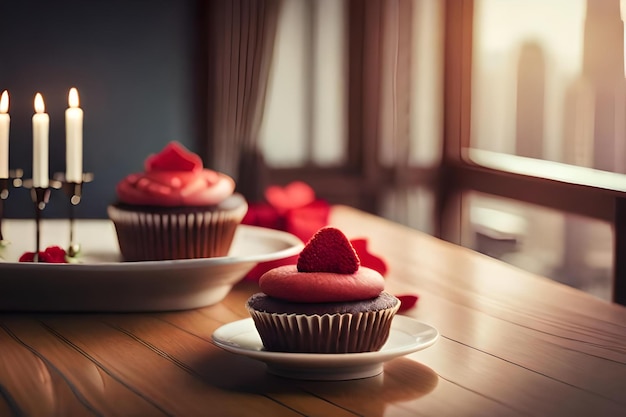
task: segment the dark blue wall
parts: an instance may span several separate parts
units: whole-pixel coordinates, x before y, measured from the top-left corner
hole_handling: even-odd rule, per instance
[[[190,0],[153,0],[149,1],[97,0],[15,1],[1,0],[0,5],[0,90],[9,89],[11,122],[10,145],[10,168],[24,168],[26,178],[30,178],[32,167],[32,128],[33,100],[36,92],[42,92],[50,118],[50,173],[65,170],[65,144],[64,115],[69,87],[78,87],[84,115],[84,169],[95,174],[94,182],[85,185],[84,198],[77,210],[77,217],[106,217],[106,206],[115,199],[115,183],[131,172],[140,171],[146,155],[159,151],[169,140],[178,140],[195,151],[197,118],[194,103],[194,59],[197,42],[195,28],[196,1]],[[6,217],[32,217],[33,210],[28,191],[24,189],[13,189],[5,205]],[[54,191],[44,217],[63,217],[66,213],[65,195],[60,191]]]

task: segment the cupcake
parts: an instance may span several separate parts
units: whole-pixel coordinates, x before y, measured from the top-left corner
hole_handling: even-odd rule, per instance
[[[108,207],[108,216],[114,223],[122,256],[125,261],[147,261],[217,257],[227,255],[237,228],[247,211],[248,204],[242,195],[234,192],[235,183],[232,178],[224,174],[204,168],[199,156],[190,152],[177,142],[171,142],[159,153],[148,157],[145,162],[145,172],[131,174],[118,183],[116,190],[118,201]]]
[[[384,291],[384,278],[377,271],[361,266],[358,256],[348,240],[340,230],[332,227],[324,227],[313,236],[299,255],[296,265],[288,265],[275,268],[262,275],[259,284],[262,292],[252,295],[247,301],[246,306],[254,322],[265,349],[269,351],[301,353],[346,353],[379,351],[388,338],[392,320],[401,305],[399,299]]]

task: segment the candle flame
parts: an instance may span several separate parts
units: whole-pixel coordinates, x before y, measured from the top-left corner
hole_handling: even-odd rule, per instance
[[[9,104],[9,100],[8,91],[4,90],[0,98],[0,113],[6,113],[8,112]]]
[[[79,107],[79,98],[78,93],[76,88],[72,87],[69,91],[68,100],[69,106],[73,108],[75,108]]]
[[[45,111],[45,107],[43,99],[41,94],[37,92],[34,101],[34,106],[36,113],[44,113]]]

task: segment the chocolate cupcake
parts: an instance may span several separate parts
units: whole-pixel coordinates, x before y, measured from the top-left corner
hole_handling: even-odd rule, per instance
[[[307,244],[299,256],[297,265],[282,266],[266,272],[259,281],[262,292],[255,294],[248,299],[246,305],[266,350],[273,351],[301,353],[349,353],[379,351],[388,338],[392,320],[400,306],[400,300],[384,291],[384,279],[378,272],[360,265],[357,254],[341,231],[331,227],[326,227],[317,232]]]
[[[108,216],[114,223],[122,256],[125,261],[144,261],[220,257],[228,254],[236,229],[247,211],[247,203],[243,196],[234,192],[236,182],[227,175],[203,168],[201,159],[176,142],[171,142],[159,153],[146,159],[145,172],[128,175],[117,186],[118,201],[108,207]]]

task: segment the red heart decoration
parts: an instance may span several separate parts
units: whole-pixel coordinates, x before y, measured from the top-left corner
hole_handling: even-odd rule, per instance
[[[329,272],[341,274],[350,274],[354,273],[358,270],[360,263],[358,256],[350,243],[344,234],[338,229],[331,227],[324,227],[317,232],[309,241],[305,246],[299,256],[297,264],[297,268],[299,272]]]
[[[300,181],[295,181],[283,187],[277,186],[270,186],[265,191],[265,199],[281,214],[289,210],[305,206],[311,203],[315,200],[315,191],[307,184]]]
[[[203,166],[201,158],[197,155],[188,151],[183,145],[173,141],[167,144],[160,153],[147,157],[145,164],[145,169],[147,172],[154,171],[193,171],[202,169]]]

